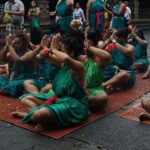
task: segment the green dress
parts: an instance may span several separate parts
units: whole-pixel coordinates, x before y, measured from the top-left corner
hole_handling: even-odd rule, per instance
[[[104,13],[103,2],[100,0],[95,0],[95,1],[91,3],[90,10],[90,17],[89,15],[90,19],[89,17],[90,24],[90,28],[98,27],[100,30],[101,31],[103,31],[104,26],[105,22]]]
[[[123,29],[125,26],[125,22],[124,13],[120,16],[113,16],[115,15],[112,16],[111,27],[117,30],[119,29]],[[118,12],[120,8],[120,5],[123,3],[120,2],[114,6],[114,11]]]
[[[118,68],[121,70],[123,70],[127,71],[130,75],[130,82],[129,80],[128,84],[125,85],[121,87],[120,85],[120,87],[124,89],[124,88],[128,88],[132,87],[135,83],[136,78],[135,77],[135,73],[132,67],[131,67],[133,64],[133,59],[131,57],[123,55],[117,48],[114,48],[114,49],[110,51],[111,57],[112,58],[111,61],[110,65],[104,69],[104,80],[106,81],[112,78],[117,72]],[[121,45],[125,46],[126,44],[125,42],[121,44]]]
[[[58,98],[55,103],[45,106],[46,105],[42,105],[32,109],[28,114],[23,120],[24,123],[29,123],[33,112],[41,108],[45,108],[51,112],[52,113],[55,124],[59,126],[60,127],[66,127],[74,124],[78,124],[83,121],[87,119],[88,115],[88,102],[86,97],[85,96],[85,91],[83,87],[73,78],[68,67],[66,66],[64,66],[59,72],[56,76],[53,82],[53,89],[54,93],[51,95],[54,95],[55,94]]]
[[[147,48],[146,47],[142,47],[138,42],[134,41],[133,44],[135,46],[134,57],[135,55],[134,64],[139,63],[143,63],[144,64],[144,68],[142,68],[143,71],[147,70],[149,64],[147,56]]]
[[[29,26],[32,27],[38,27],[39,29],[40,25],[40,21],[39,17],[32,16],[31,20],[29,22]],[[35,15],[37,11],[36,8],[31,8],[31,12],[34,14],[35,12]]]
[[[59,24],[61,29],[63,33],[67,32],[70,28],[70,24],[73,18],[73,10],[72,8],[68,8],[66,2],[66,0],[61,0],[61,1],[56,7],[56,15],[57,23]]]
[[[93,96],[97,94],[104,93],[105,91],[103,85],[102,87],[103,79],[103,72],[100,66],[97,62],[94,62],[92,58],[89,58],[83,63],[86,71],[86,75],[85,79],[86,87],[88,91],[88,96]]]

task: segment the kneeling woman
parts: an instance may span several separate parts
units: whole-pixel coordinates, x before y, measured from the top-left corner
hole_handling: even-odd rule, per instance
[[[132,43],[135,47],[135,53],[134,51],[135,58],[134,62],[133,67],[135,70],[136,71],[142,72],[147,70],[149,64],[147,56],[147,48],[148,44],[146,40],[145,39],[144,34],[142,29],[136,29],[135,32],[132,33],[133,39],[132,37],[132,41],[131,45]]]
[[[60,44],[60,36],[58,35],[54,36],[52,41],[51,46],[50,52],[48,56],[46,56],[46,59],[53,63],[58,64],[62,67],[54,79],[53,84],[53,89],[54,93],[46,103],[40,106],[33,108],[29,113],[25,113],[17,112],[12,113],[13,116],[19,117],[23,118],[23,122],[26,123],[33,122],[38,124],[35,127],[36,130],[39,131],[43,130],[44,125],[48,125],[53,123],[58,126],[61,127],[65,127],[78,124],[83,121],[87,119],[88,115],[88,102],[86,97],[85,96],[85,92],[83,87],[82,87],[85,77],[85,72],[82,63],[76,60],[77,58],[81,53],[83,49],[83,42],[84,38],[80,35],[76,35],[73,33],[69,33],[62,39],[61,50],[61,51],[57,50]],[[50,103],[53,101],[52,105]]]
[[[108,98],[108,97],[103,86],[102,87],[103,79],[103,69],[109,64],[110,60],[110,54],[107,52],[101,49],[97,48],[98,44],[99,39],[100,41],[100,36],[99,32],[96,31],[96,29],[92,29],[87,32],[85,43],[85,51],[86,55],[84,59],[83,58],[83,62],[86,72],[86,76],[85,81],[87,92],[88,92],[89,106],[92,111],[97,111],[102,109],[106,106]]]
[[[110,52],[111,56],[111,62],[109,66],[104,70],[104,77],[105,81],[103,84],[103,85],[107,90],[109,92],[113,92],[111,91],[115,88],[123,89],[132,87],[134,85],[135,81],[135,74],[133,68],[131,67],[133,63],[134,57],[134,47],[131,45],[126,43],[127,36],[127,32],[126,29],[121,29],[117,31],[117,33],[114,32],[111,36],[110,39],[114,45],[114,47]]]

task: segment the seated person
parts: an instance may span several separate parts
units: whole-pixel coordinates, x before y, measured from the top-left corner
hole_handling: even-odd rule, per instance
[[[110,51],[111,57],[111,62],[109,66],[104,70],[104,77],[105,83],[104,81],[103,85],[107,90],[107,92],[111,92],[116,88],[122,89],[127,88],[129,88],[133,86],[135,82],[135,74],[133,68],[131,67],[133,63],[134,57],[134,47],[131,45],[126,43],[127,36],[127,32],[126,29],[121,29],[116,32],[113,33],[110,38],[111,42],[116,46]]]
[[[100,38],[100,36],[99,31],[98,33],[96,29],[90,29],[87,33],[85,41],[85,52],[86,56],[82,56],[82,59],[86,72],[85,82],[88,96],[90,110],[95,111],[97,111],[105,108],[106,105],[108,100],[108,97],[103,86],[102,87],[103,79],[103,69],[109,64],[110,60],[110,54],[107,52],[99,48],[97,48],[98,46],[98,42]]]
[[[9,35],[6,40],[6,44],[4,48],[0,53],[0,60],[9,64],[9,75],[1,76],[0,77],[0,88],[1,94],[11,95],[12,96],[17,97],[23,94],[23,84],[24,80],[30,79],[32,78],[33,79],[35,75],[35,63],[34,58],[41,49],[41,47],[36,48],[34,51],[29,50],[28,47],[28,39],[26,35],[22,33],[17,33],[15,37],[12,37],[12,35]]]
[[[134,54],[135,57],[133,67],[135,71],[142,72],[147,70],[149,64],[147,56],[147,48],[148,44],[146,40],[145,39],[144,35],[143,30],[134,28],[132,31],[130,41],[129,39],[130,43],[130,44],[134,45],[135,49]],[[132,43],[131,41],[132,39]]]
[[[84,81],[85,77],[85,72],[84,67],[81,62],[77,61],[78,57],[82,52],[84,44],[84,39],[82,35],[81,34],[77,35],[68,32],[67,36],[64,37],[61,42],[61,51],[59,51],[58,46],[59,44],[60,46],[60,35],[55,35],[53,38],[51,45],[51,49],[49,49],[50,52],[51,53],[44,57],[52,63],[56,63],[54,64],[61,66],[60,70],[53,81],[53,92],[50,96],[48,93],[49,102],[37,107],[33,108],[29,113],[17,112],[13,112],[12,115],[16,117],[20,117],[23,118],[23,123],[28,123],[32,122],[36,123],[35,130],[39,131],[43,130],[45,126],[50,126],[48,125],[53,124],[56,126],[63,127],[67,127],[72,125],[76,125],[87,119],[88,115],[88,102],[86,96],[85,98],[85,93],[84,88],[82,85]],[[43,96],[44,95],[38,96],[42,101]]]

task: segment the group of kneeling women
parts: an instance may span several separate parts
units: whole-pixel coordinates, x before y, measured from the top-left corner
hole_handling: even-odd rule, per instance
[[[99,111],[107,107],[108,98],[108,94],[116,90],[123,90],[127,88],[131,88],[135,83],[136,80],[135,75],[135,71],[144,71],[148,68],[148,63],[146,51],[147,47],[147,43],[144,38],[142,31],[136,29],[129,34],[128,34],[127,29],[122,29],[115,31],[109,29],[103,37],[100,34],[96,29],[87,29],[84,33],[72,30],[61,36],[59,33],[51,37],[44,35],[39,45],[34,45],[30,42],[29,38],[25,32],[19,33],[14,37],[11,35],[7,35],[6,42],[4,49],[0,53],[0,59],[8,63],[9,67],[9,75],[4,76],[0,76],[0,90],[1,94],[7,94],[19,98],[29,112],[19,112],[17,111],[12,113],[13,116],[23,118],[23,123],[28,123],[32,122],[36,123],[35,130],[40,131],[51,124],[55,124],[59,127],[66,127],[79,124],[87,119],[91,111]]]

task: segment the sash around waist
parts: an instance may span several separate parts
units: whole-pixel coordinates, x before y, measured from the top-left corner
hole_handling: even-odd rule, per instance
[[[94,14],[99,13],[104,14],[104,11],[94,11],[89,13]]]

